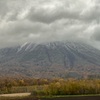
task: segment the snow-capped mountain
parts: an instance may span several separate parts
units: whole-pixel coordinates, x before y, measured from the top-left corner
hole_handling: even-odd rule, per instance
[[[0,75],[18,75],[36,77],[81,77],[89,75],[99,75],[100,71],[100,50],[96,49],[93,47],[89,45],[85,44],[81,42],[51,42],[49,43],[43,43],[39,44],[31,43],[26,43],[20,46],[5,48],[0,49]]]

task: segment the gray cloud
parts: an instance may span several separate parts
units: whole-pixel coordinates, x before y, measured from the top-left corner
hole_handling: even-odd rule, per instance
[[[70,8],[68,7],[64,7],[64,5],[58,6],[55,5],[55,6],[47,5],[50,7],[51,6],[51,8],[44,7],[45,5],[42,7],[38,8],[34,8],[34,7],[30,9],[29,13],[28,14],[27,18],[32,21],[38,21],[36,22],[40,21],[39,22],[47,23],[48,24],[61,19],[67,19],[65,18],[73,19],[77,19],[79,16],[79,12],[77,11],[72,10],[74,11],[70,11]]]
[[[94,29],[93,35],[91,37],[93,40],[100,41],[100,25],[96,25]]]
[[[100,28],[100,0],[88,0],[86,1],[80,0],[36,0],[0,0],[0,46],[2,47],[6,46],[10,46],[27,42],[40,42],[55,41],[59,41],[71,39],[71,40],[76,39],[86,41],[93,42],[100,41],[100,34],[99,36]]]

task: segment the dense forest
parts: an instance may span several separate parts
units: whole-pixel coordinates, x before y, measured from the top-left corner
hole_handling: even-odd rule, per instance
[[[0,82],[0,94],[5,93],[14,93],[27,92],[31,92],[33,96],[34,95],[76,95],[93,94],[100,94],[100,79],[79,79],[81,80],[75,79],[39,79],[25,78],[21,79],[15,78],[4,78],[2,79],[1,77]]]

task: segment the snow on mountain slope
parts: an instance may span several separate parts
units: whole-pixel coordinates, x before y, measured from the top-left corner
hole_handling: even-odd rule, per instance
[[[100,50],[96,49],[93,47],[89,45],[82,43],[75,42],[71,42],[67,41],[68,42],[54,42],[37,44],[33,43],[26,43],[23,45],[15,47],[7,48],[0,49],[0,73],[3,75],[21,74],[22,75],[36,77],[41,77],[42,74],[42,77],[67,77],[69,72],[73,72],[71,74],[77,75],[74,77],[78,77],[84,75],[84,73],[91,74],[99,74],[100,72]]]

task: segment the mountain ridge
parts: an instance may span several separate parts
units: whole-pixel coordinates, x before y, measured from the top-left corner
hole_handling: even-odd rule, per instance
[[[14,47],[4,48],[0,49],[0,69],[1,75],[20,75],[32,77],[51,77],[49,78],[56,77],[84,77],[84,73],[86,73],[88,75],[98,75],[100,72],[100,50],[97,49],[91,46],[81,42],[68,42],[70,41],[65,42],[61,42],[57,41],[58,42],[41,43],[35,44],[37,43],[26,43],[23,45]]]

